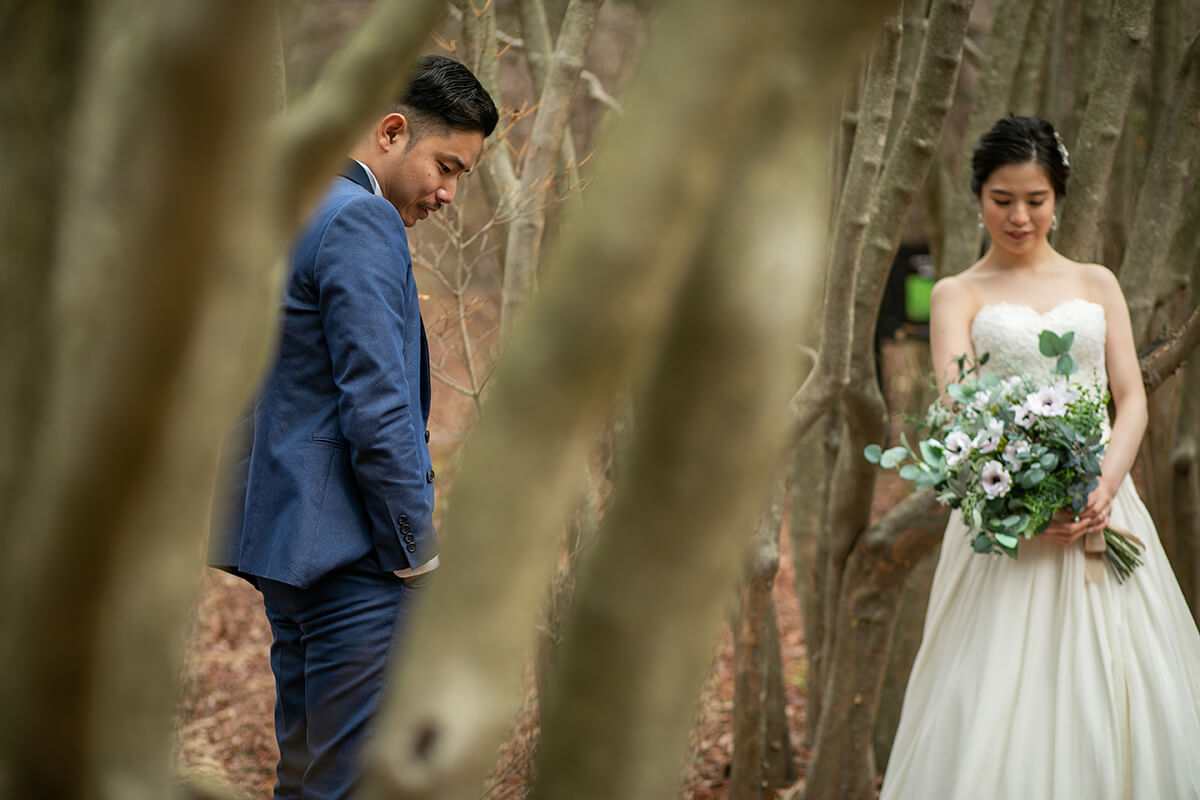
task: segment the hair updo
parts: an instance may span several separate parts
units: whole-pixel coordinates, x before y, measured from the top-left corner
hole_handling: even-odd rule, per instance
[[[1044,169],[1057,198],[1065,196],[1069,169],[1066,149],[1052,125],[1038,117],[1017,117],[1010,114],[996,122],[994,126],[982,136],[973,154],[971,189],[978,198],[981,194],[982,187],[993,171],[1002,166],[1035,162]]]

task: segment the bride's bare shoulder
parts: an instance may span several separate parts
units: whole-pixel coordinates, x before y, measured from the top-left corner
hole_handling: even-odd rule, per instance
[[[968,318],[973,317],[979,306],[978,294],[973,277],[968,270],[956,275],[945,277],[935,283],[931,296],[931,313],[952,311],[957,315],[962,315]]]

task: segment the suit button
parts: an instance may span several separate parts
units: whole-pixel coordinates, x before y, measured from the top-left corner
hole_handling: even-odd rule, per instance
[[[426,474],[426,479],[427,483],[434,483],[435,473],[433,469],[429,469]]]
[[[430,432],[431,431],[427,430],[424,433],[424,438],[426,443],[430,442]]]
[[[397,519],[397,523],[403,528],[409,524],[408,516],[404,514],[400,514]]]
[[[415,544],[409,543],[406,548],[408,552],[415,552],[416,549]]]

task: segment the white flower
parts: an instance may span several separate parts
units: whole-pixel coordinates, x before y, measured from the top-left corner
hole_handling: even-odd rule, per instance
[[[1056,417],[1065,415],[1070,397],[1065,385],[1060,381],[1051,386],[1045,387],[1027,397],[1026,406],[1031,413],[1045,417]]]
[[[992,452],[998,448],[1003,432],[1003,424],[1000,420],[994,419],[990,419],[985,428],[978,432],[972,444],[979,453],[988,453]]]
[[[1023,428],[1028,428],[1034,423],[1034,417],[1027,405],[1023,404],[1016,406],[1013,410],[1015,424]]]
[[[945,442],[943,446],[947,462],[950,466],[954,466],[970,453],[972,445],[971,439],[964,433],[960,431],[953,431],[947,435]]]
[[[1010,490],[1012,483],[1011,475],[999,461],[991,460],[984,464],[981,474],[981,483],[989,499],[1006,495]]]
[[[1028,453],[1029,443],[1022,440],[1014,440],[1009,442],[1005,449],[1002,457],[1013,472],[1020,470],[1022,463],[1017,456]]]

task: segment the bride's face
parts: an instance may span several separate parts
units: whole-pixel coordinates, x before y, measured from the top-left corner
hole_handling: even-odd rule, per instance
[[[981,213],[993,245],[1018,254],[1032,251],[1043,244],[1050,232],[1055,206],[1055,194],[1045,170],[1035,162],[1004,165],[994,170],[983,185],[980,193]]]

